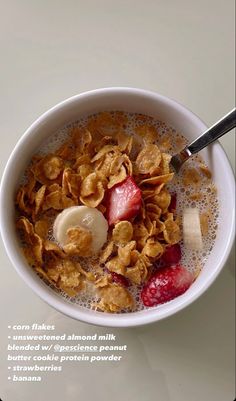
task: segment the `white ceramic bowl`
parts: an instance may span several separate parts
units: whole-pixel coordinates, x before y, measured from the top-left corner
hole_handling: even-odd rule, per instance
[[[0,211],[1,233],[9,258],[19,274],[32,289],[46,302],[68,316],[85,322],[99,325],[119,327],[138,326],[163,319],[181,310],[200,296],[210,285],[215,279],[223,267],[230,252],[234,237],[234,215],[235,211],[234,190],[234,177],[228,160],[218,141],[200,153],[203,157],[213,173],[213,178],[217,186],[220,203],[220,209],[219,226],[214,247],[200,275],[187,292],[170,302],[149,310],[123,314],[109,314],[81,308],[74,304],[70,304],[52,290],[42,281],[28,265],[21,253],[15,227],[14,216],[15,212],[14,205],[15,192],[27,164],[42,142],[52,133],[66,124],[82,117],[96,112],[108,110],[121,110],[146,114],[164,121],[183,133],[189,140],[193,140],[206,129],[205,124],[193,113],[181,105],[170,99],[148,91],[130,88],[105,88],[83,93],[70,98],[57,105],[45,113],[33,123],[18,142],[10,157],[4,172],[1,184],[0,201]]]

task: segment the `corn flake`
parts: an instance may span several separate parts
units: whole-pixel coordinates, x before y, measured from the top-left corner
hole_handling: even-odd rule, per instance
[[[81,192],[80,201],[86,206],[95,208],[96,207],[101,203],[104,197],[105,191],[103,185],[103,183],[99,180],[97,175],[96,174],[97,173],[93,173],[89,175],[95,174],[96,179],[96,182],[94,177],[90,183],[89,180],[85,179],[82,183],[81,188]],[[85,196],[84,194],[88,194],[89,192],[90,194]],[[83,182],[86,180],[86,183]]]
[[[113,137],[109,136],[99,136],[94,145],[94,149],[95,153],[98,153],[102,147],[103,148],[106,145],[111,145],[115,146],[116,145],[116,141]]]
[[[173,179],[174,175],[174,173],[168,173],[170,174],[161,175],[142,180],[140,183],[140,185],[146,184],[152,185],[156,185],[165,184]]]
[[[117,138],[118,146],[121,152],[127,152],[125,153],[130,154],[132,149],[133,139],[134,138],[125,134],[122,131],[117,134]]]
[[[85,256],[89,256],[91,254],[92,236],[91,232],[87,230],[80,227],[72,227],[74,228],[69,228],[67,231],[67,235],[68,239],[66,243],[63,248],[66,254],[71,255]]]
[[[144,148],[138,155],[136,161],[136,165],[140,174],[146,174],[150,173],[151,170],[156,169],[159,165],[161,161],[161,153],[157,145],[149,144],[144,147]]]
[[[96,288],[100,288],[107,287],[110,283],[109,276],[107,275],[105,275],[96,280],[95,285]]]
[[[91,159],[90,155],[86,153],[87,154],[80,155],[76,157],[76,160],[73,166],[73,169],[77,169],[80,166],[84,164],[90,164]]]
[[[54,254],[62,258],[65,258],[66,255],[65,254],[61,248],[54,242],[53,241],[45,240],[44,243],[44,250],[45,252]]]
[[[130,257],[130,266],[134,266],[138,260],[140,256],[140,252],[136,249],[135,248],[132,252],[131,250]]]
[[[118,250],[118,254],[119,260],[124,266],[129,266],[131,262],[131,254],[134,249],[135,249],[136,245],[136,241],[132,241],[130,242],[124,246],[119,246]]]
[[[43,166],[43,171],[44,173],[46,178],[50,180],[55,180],[60,174],[62,170],[63,166],[62,158],[61,160],[60,158],[55,156],[51,156],[51,157],[44,161]]]
[[[51,180],[56,180],[59,176],[63,168],[63,160],[60,158],[56,156],[52,155],[48,155],[44,157],[39,159],[31,168],[31,170],[35,178],[39,183],[49,185],[53,181]]]
[[[160,258],[164,251],[164,249],[160,242],[154,240],[154,238],[149,238],[147,241],[147,242],[143,249],[142,253],[147,256],[151,258],[156,258],[154,259]]]
[[[166,242],[173,245],[179,242],[181,238],[180,228],[176,221],[173,220],[173,215],[169,214],[170,215],[166,221],[165,219],[163,233]]]
[[[89,174],[93,173],[93,167],[89,164],[81,164],[78,168],[77,170],[78,174],[83,181]]]
[[[125,267],[118,256],[116,256],[111,259],[111,260],[107,262],[105,266],[109,271],[118,273],[119,274],[124,275],[125,271]]]
[[[151,264],[145,254],[139,254],[139,256],[134,266],[132,267],[128,267],[126,271],[125,276],[126,277],[134,284],[140,285],[140,284],[145,282],[147,278],[149,273],[149,269],[148,269]]]
[[[132,309],[134,306],[134,301],[132,297],[132,296],[127,289],[123,287],[116,284],[108,284],[110,285],[104,287],[100,289],[99,294],[100,292],[101,299],[100,303],[98,305],[99,309],[100,309],[107,312],[118,312],[125,309]]]
[[[91,173],[83,180],[81,185],[81,189],[80,194],[81,192],[81,197],[86,197],[90,195],[95,193],[97,185],[98,179],[98,177],[96,173]]]
[[[106,246],[100,253],[100,263],[105,263],[112,254],[114,250],[115,246],[114,247],[114,242],[112,241],[110,241]]]
[[[125,159],[125,155],[124,155],[117,153],[113,158],[110,167],[110,174],[113,175],[117,174],[120,170]]]
[[[127,176],[127,173],[125,168],[122,164],[118,173],[113,175],[110,175],[108,185],[107,184],[108,189],[112,188],[115,185],[119,183],[124,181]]]
[[[121,244],[125,244],[130,241],[131,241],[133,234],[133,228],[132,224],[128,221],[122,221],[118,223],[117,223],[114,228],[112,234],[112,238],[115,243]]]
[[[137,245],[138,250],[139,249],[144,247],[147,239],[149,237],[149,233],[147,228],[146,227],[143,222],[142,223],[134,224],[134,228],[133,237],[136,241]]]
[[[74,160],[75,156],[75,153],[74,148],[73,148],[71,143],[70,142],[62,145],[55,153],[55,155],[62,159],[66,161],[70,161]]]
[[[18,191],[16,197],[16,203],[20,210],[28,215],[30,215],[32,212],[32,210],[29,204],[29,200],[27,196],[27,192],[25,187],[23,185]]]
[[[79,196],[80,190],[80,186],[81,178],[79,174],[74,173],[74,171],[70,168],[66,168],[63,173],[62,182],[62,192],[66,195],[72,195],[73,198],[77,200]]]
[[[170,204],[171,200],[171,196],[169,192],[166,188],[163,188],[160,193],[155,195],[152,199],[152,201],[156,203],[158,207],[162,210],[162,213],[164,213],[168,208]]]
[[[104,147],[100,149],[98,153],[92,158],[91,163],[93,163],[98,160],[104,157],[107,153],[114,152],[119,149],[117,148],[119,147],[112,145],[105,145]]]
[[[142,282],[142,273],[138,265],[133,266],[135,267],[128,267],[126,273],[125,272],[125,277],[128,278],[131,283],[135,285],[140,285]]]
[[[76,149],[77,157],[82,154],[89,150],[89,145],[91,144],[92,140],[92,136],[89,130],[87,129],[85,129],[76,127],[71,130],[71,135],[72,141],[76,147]]]
[[[40,266],[43,262],[42,254],[43,252],[43,242],[39,235],[34,232],[34,228],[32,223],[26,218],[25,217],[21,217],[17,222],[17,228],[22,231],[24,236],[25,242],[31,246],[30,252],[34,255],[36,262],[40,264]]]
[[[49,193],[45,196],[45,199],[42,207],[43,211],[45,211],[51,208],[56,210],[60,210],[76,205],[77,202],[68,197],[62,192],[62,188],[60,187],[57,188],[57,184],[55,184],[47,189]]]
[[[81,274],[78,269],[79,264],[71,261],[67,259],[63,260],[58,260],[56,259],[49,268],[48,267],[46,272],[47,276],[57,287],[65,292],[70,296],[76,296],[81,289],[83,283],[81,279]]]
[[[49,221],[45,219],[41,219],[41,220],[36,221],[34,229],[36,234],[40,236],[42,239],[46,239],[48,234],[49,226],[50,226]]]
[[[162,213],[162,209],[154,203],[147,203],[146,206],[146,210],[150,217],[150,213],[154,213],[157,217],[157,219],[159,219]]]
[[[46,185],[43,185],[37,192],[35,196],[35,212],[36,216],[38,214],[40,209],[43,204],[46,190]]]
[[[136,134],[142,137],[144,141],[145,144],[153,144],[157,140],[158,134],[154,126],[150,125],[139,125],[135,130]]]
[[[161,175],[166,175],[170,173],[170,167],[169,167],[171,159],[171,155],[166,153],[162,153],[161,158],[160,166],[158,167],[160,167]]]

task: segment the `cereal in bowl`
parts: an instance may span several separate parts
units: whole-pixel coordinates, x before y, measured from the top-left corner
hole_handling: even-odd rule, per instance
[[[29,264],[45,282],[73,303],[105,312],[114,313],[136,311],[166,302],[184,293],[195,279],[213,245],[217,224],[217,194],[208,168],[198,156],[186,163],[181,174],[175,175],[170,166],[171,155],[186,143],[182,135],[163,123],[145,115],[119,112],[103,112],[69,125],[51,137],[31,160],[16,196],[16,206],[17,210],[16,225],[24,254]],[[193,208],[203,247],[190,249],[183,240],[183,235],[188,235],[188,244],[193,244],[196,231],[184,213],[186,208]],[[216,213],[211,213],[213,203]]]

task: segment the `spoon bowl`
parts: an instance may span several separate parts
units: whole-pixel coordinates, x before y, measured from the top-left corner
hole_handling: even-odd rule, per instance
[[[184,163],[193,155],[197,153],[210,144],[231,130],[236,127],[236,110],[235,108],[208,129],[200,136],[176,155],[172,156],[171,160],[171,164],[175,171],[178,173]]]

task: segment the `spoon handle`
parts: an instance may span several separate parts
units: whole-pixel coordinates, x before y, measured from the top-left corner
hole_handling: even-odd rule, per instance
[[[205,147],[219,138],[223,135],[225,134],[236,126],[236,108],[235,108],[227,114],[211,127],[208,129],[199,137],[188,146],[187,146],[186,150],[188,151],[189,155],[194,154],[198,152]]]

